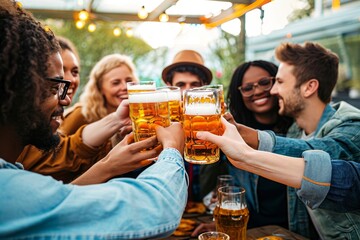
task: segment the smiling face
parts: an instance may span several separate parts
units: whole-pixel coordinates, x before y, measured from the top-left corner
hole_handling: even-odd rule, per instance
[[[266,91],[261,90],[259,87],[256,87],[253,95],[249,97],[242,96],[243,101],[245,106],[251,111],[255,114],[261,114],[273,111],[276,105],[276,97],[270,94],[270,90]],[[242,86],[249,84],[253,84],[266,77],[272,77],[268,72],[261,68],[256,66],[250,66],[243,76]]]
[[[74,53],[67,49],[61,51],[61,57],[63,61],[64,79],[67,80],[71,81],[70,87],[69,87],[68,91],[68,95],[70,98],[70,100],[72,100],[77,90],[80,83],[80,68],[79,63]]]
[[[42,114],[41,121],[42,122],[34,123],[34,128],[30,130],[29,139],[29,143],[35,146],[40,149],[44,150],[48,150],[52,148],[56,147],[59,142],[59,138],[56,131],[60,124],[61,116],[63,112],[63,106],[66,106],[70,104],[70,100],[68,96],[63,100],[59,100],[58,91],[59,83],[54,82],[50,81],[46,81],[46,83],[44,86],[45,93],[43,98],[41,102],[41,108],[39,113],[36,114]],[[63,69],[62,60],[60,55],[61,54],[57,53],[50,56],[49,61],[47,72],[47,76],[50,78],[55,78],[62,79],[64,74],[63,73]]]
[[[291,117],[296,118],[302,111],[305,107],[304,99],[301,95],[300,91],[300,87],[296,87],[296,78],[293,73],[293,66],[286,63],[280,63],[277,75],[276,76],[276,82],[271,90],[271,94],[278,96],[279,106],[279,114],[282,115]]]
[[[114,112],[123,100],[128,98],[127,89],[127,82],[131,82],[136,81],[134,76],[129,68],[124,64],[111,70],[102,76],[101,92],[105,99],[106,105],[108,112]]]

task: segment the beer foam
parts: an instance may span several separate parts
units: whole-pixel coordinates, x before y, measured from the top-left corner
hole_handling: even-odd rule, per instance
[[[146,103],[163,102],[167,102],[168,100],[167,94],[164,92],[159,92],[153,91],[155,92],[139,92],[131,94],[130,93],[128,97],[129,103]]]
[[[228,202],[224,201],[226,202],[222,202],[220,208],[230,210],[241,210],[246,208],[247,207],[246,204],[232,202]]]
[[[206,104],[191,104],[186,106],[185,109],[185,114],[188,115],[211,115],[218,114],[218,112],[215,104],[210,104],[204,103]]]
[[[181,100],[181,96],[180,92],[172,91],[166,91],[168,95],[168,99],[171,100]]]
[[[156,90],[156,86],[154,85],[144,85],[138,84],[140,85],[134,85],[128,86],[126,87],[130,90],[143,90],[147,91],[152,90]]]

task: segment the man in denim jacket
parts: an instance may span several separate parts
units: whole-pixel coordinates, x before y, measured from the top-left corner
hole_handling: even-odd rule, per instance
[[[297,44],[283,43],[276,50],[275,54],[280,63],[276,78],[276,82],[271,90],[271,94],[277,95],[279,99],[279,113],[295,118],[295,122],[289,130],[286,138],[277,136],[272,131],[256,131],[241,125],[237,125],[238,130],[248,144],[256,149],[297,157],[301,157],[303,152],[307,150],[318,149],[329,153],[332,159],[359,161],[360,157],[360,110],[344,102],[330,106],[331,93],[336,84],[338,73],[338,57],[318,44],[313,43]],[[309,214],[320,237],[324,239],[360,239],[360,211],[350,211],[339,214],[327,209],[308,210],[297,196],[295,188],[288,188],[288,199],[289,229],[308,237],[310,236],[309,223]],[[232,175],[239,176],[236,181],[246,188],[248,204],[257,209],[256,183],[258,176],[250,173],[237,174],[239,170],[231,168]],[[324,169],[315,169],[320,175]]]
[[[30,15],[10,0],[0,0],[0,112],[0,184],[1,188],[0,201],[0,239],[136,239],[163,238],[170,235],[178,225],[185,207],[187,196],[187,178],[182,157],[179,151],[183,150],[184,138],[181,124],[175,123],[168,128],[157,127],[157,142],[154,136],[152,147],[161,142],[164,149],[159,156],[157,162],[145,170],[137,179],[115,178],[106,183],[83,186],[65,184],[50,177],[27,171],[16,160],[26,144],[31,144],[45,151],[57,146],[58,138],[56,131],[61,113],[59,109],[70,101],[66,87],[69,81],[63,80],[63,68],[58,44],[53,34],[45,29]],[[121,156],[115,147],[100,164],[105,169],[104,174],[114,171],[109,167],[108,162],[121,162]],[[136,148],[138,142],[129,145],[128,151],[137,152],[145,148]],[[145,151],[143,156],[147,156]]]

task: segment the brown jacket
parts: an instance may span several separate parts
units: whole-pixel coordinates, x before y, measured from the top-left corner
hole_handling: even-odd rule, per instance
[[[90,147],[84,144],[81,137],[84,126],[83,126],[78,129],[74,135],[66,136],[60,133],[60,143],[55,152],[44,152],[31,145],[26,146],[16,162],[22,163],[25,169],[30,171],[39,173],[45,175],[49,175],[58,180],[62,180],[64,183],[68,183],[72,181],[83,173],[99,160],[103,158],[111,149],[111,142],[108,141],[102,146],[95,148]]]

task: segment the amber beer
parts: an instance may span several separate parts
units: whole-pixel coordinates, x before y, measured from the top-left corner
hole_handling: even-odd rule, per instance
[[[134,92],[129,95],[129,101],[130,117],[132,121],[134,136],[134,141],[140,141],[150,137],[156,135],[156,130],[155,132],[156,124],[165,127],[170,126],[170,119],[167,95],[165,92],[157,91],[153,91],[149,92]]]
[[[170,120],[173,122],[181,122],[182,114],[182,110],[181,103],[182,105],[181,98],[181,92],[179,87],[173,86],[165,86],[167,87],[162,87],[158,88],[158,90],[165,91],[168,95],[168,100],[170,115]]]
[[[214,211],[214,215],[216,227],[217,231],[223,232],[229,235],[231,240],[246,240],[246,235],[247,225],[249,218],[249,211],[246,205],[245,196],[245,191],[243,188],[235,187],[230,187],[228,186],[226,187],[219,188],[218,195],[219,193],[219,201]]]
[[[201,89],[193,89],[184,91],[184,103],[183,126],[185,134],[185,142],[184,157],[186,161],[196,164],[209,164],[219,161],[220,153],[218,146],[208,141],[200,140],[196,138],[197,131],[207,131],[217,135],[220,135],[222,131],[222,126],[220,120],[220,114],[219,99],[215,90]]]

